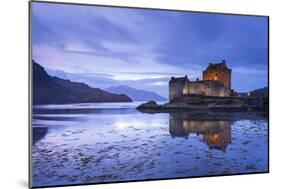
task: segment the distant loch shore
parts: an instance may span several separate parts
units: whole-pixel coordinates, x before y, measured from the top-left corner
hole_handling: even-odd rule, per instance
[[[221,112],[228,111],[232,112],[237,111],[268,111],[268,99],[261,97],[218,97],[210,96],[192,95],[188,95],[178,98],[174,99],[168,103],[162,104],[158,104],[154,101],[149,101],[138,106],[137,109],[143,112],[165,112],[186,111],[217,111]]]

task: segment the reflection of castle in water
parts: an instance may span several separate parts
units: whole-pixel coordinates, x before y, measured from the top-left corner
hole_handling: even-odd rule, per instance
[[[169,127],[169,131],[172,137],[183,137],[188,138],[189,134],[194,133],[198,135],[203,135],[203,142],[207,144],[210,149],[216,149],[221,150],[225,152],[228,144],[231,144],[231,130],[230,121],[223,120],[191,120],[190,118],[186,119],[181,117],[179,117],[174,114],[170,114]]]

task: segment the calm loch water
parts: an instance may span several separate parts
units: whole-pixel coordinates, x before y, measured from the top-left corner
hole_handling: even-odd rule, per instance
[[[268,171],[268,121],[266,117],[260,116],[255,116],[228,118],[224,116],[209,115],[196,116],[185,113],[158,113],[152,114],[140,112],[134,108],[141,103],[89,103],[85,104],[51,105],[33,106],[33,145],[32,150],[33,186],[41,186],[122,181],[200,176],[242,173],[263,172]]]

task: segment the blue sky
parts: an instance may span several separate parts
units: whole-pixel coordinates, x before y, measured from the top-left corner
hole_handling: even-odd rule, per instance
[[[168,82],[171,76],[182,76],[187,75],[191,80],[202,77],[202,70],[206,68],[209,62],[217,63],[224,59],[232,70],[232,86],[236,91],[243,92],[266,86],[268,77],[267,52],[267,17],[261,17],[225,15],[219,14],[209,14],[185,12],[163,11],[136,9],[102,7],[60,4],[40,3],[33,2],[32,9],[32,43],[33,59],[46,68],[49,73],[56,76],[86,83],[93,87],[105,88],[118,85],[127,85],[132,87],[156,92],[164,97],[168,97]]]

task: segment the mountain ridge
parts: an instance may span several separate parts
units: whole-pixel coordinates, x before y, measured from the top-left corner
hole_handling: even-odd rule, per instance
[[[145,101],[149,100],[160,101],[168,100],[167,99],[161,96],[154,92],[147,91],[134,88],[124,85],[117,85],[119,86],[115,86],[109,87],[103,90],[113,93],[120,94],[125,94],[130,97],[133,101]]]
[[[33,69],[33,104],[54,104],[73,103],[77,103],[100,102],[132,102],[132,100],[127,96],[123,94],[113,94],[109,92],[102,90],[98,88],[93,88],[86,84],[81,82],[75,82],[68,80],[50,76],[42,66],[34,61],[32,61]]]

